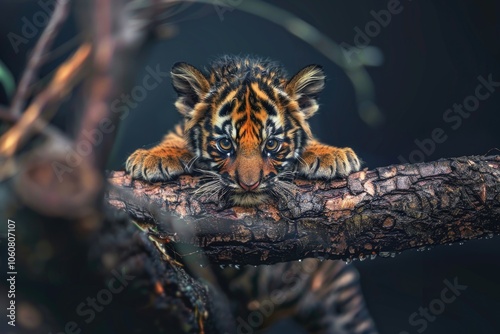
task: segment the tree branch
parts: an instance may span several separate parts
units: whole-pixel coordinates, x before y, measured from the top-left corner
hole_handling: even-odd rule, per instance
[[[109,191],[107,199],[112,206],[125,211],[136,221],[150,226],[160,238],[168,239],[177,245],[201,247],[212,261],[223,264],[267,264],[311,257],[337,259],[347,259],[386,256],[408,249],[426,247],[492,236],[500,232],[500,156],[470,156],[409,165],[396,165],[352,174],[346,179],[328,182],[296,180],[297,190],[293,197],[261,205],[257,208],[221,207],[218,199],[197,198],[191,194],[200,184],[198,177],[182,176],[175,182],[149,184],[132,179],[122,171],[110,173],[109,181],[117,187]],[[170,213],[178,218],[175,224],[166,225],[164,216]],[[185,226],[191,226],[194,233],[185,232]],[[150,203],[157,203],[154,209]]]

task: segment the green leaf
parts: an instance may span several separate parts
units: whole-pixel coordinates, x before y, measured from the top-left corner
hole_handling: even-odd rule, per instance
[[[10,98],[14,92],[15,86],[15,81],[13,75],[2,61],[0,61],[0,83],[3,87],[6,93]]]

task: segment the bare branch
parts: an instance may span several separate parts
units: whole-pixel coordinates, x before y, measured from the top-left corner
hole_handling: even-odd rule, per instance
[[[38,95],[20,118],[19,121],[0,137],[0,155],[9,157],[15,154],[24,139],[28,137],[36,123],[40,121],[41,114],[48,109],[48,107],[55,103],[60,103],[62,96],[68,93],[75,84],[88,58],[90,51],[90,46],[84,43],[75,53],[72,57],[60,66],[57,71],[48,87]]]
[[[67,0],[63,1],[57,1],[54,12],[48,24],[36,44],[30,57],[26,68],[23,73],[12,102],[9,112],[16,116],[20,115],[28,96],[30,86],[37,75],[39,69],[43,64],[45,59],[45,55],[50,48],[56,36],[67,17],[71,2],[72,1]]]

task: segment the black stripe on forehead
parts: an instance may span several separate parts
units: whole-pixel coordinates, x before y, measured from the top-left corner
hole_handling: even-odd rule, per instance
[[[244,85],[237,91],[237,93],[235,97],[238,101],[242,101],[245,100],[245,96],[247,91],[248,86]]]
[[[293,123],[291,118],[289,117],[285,117],[285,129],[284,129],[287,133],[292,129],[294,124]]]
[[[252,113],[250,117],[251,120],[253,124],[257,129],[258,132],[260,132],[256,134],[259,135],[259,133],[261,133],[264,128],[264,124]],[[252,128],[254,128],[253,126]]]
[[[270,130],[270,132],[274,133],[275,131],[275,127],[276,125],[269,117],[266,121],[266,128]]]
[[[272,88],[268,85],[262,82],[258,82],[258,88],[267,95],[268,98],[271,99],[275,98],[275,93]]]
[[[240,105],[239,106],[237,112],[240,113],[244,113],[246,111],[247,105],[247,104],[246,100],[243,95],[243,98],[239,100]]]
[[[230,102],[226,103],[220,108],[220,109],[218,113],[219,118],[220,117],[224,117],[228,115],[232,112],[233,106],[234,105]]]
[[[265,100],[262,100],[260,101],[263,108],[267,113],[270,116],[276,116],[277,114],[277,113],[274,107],[270,102]]]
[[[247,114],[239,120],[235,120],[234,125],[237,131],[237,141],[242,138],[250,135],[258,138],[262,138],[263,134],[264,124],[256,117],[254,112],[251,112],[248,118]]]
[[[229,118],[222,123],[220,127],[218,126],[214,126],[214,133],[218,135],[229,135],[231,134],[232,126],[232,122],[230,118]]]
[[[249,88],[245,85],[243,85],[238,91],[236,95],[236,99],[237,99],[239,103],[239,107],[238,108],[237,113],[243,113],[246,111],[247,107],[247,103],[246,96],[248,89]]]
[[[217,105],[218,104],[225,100],[230,93],[238,88],[238,87],[239,86],[235,85],[228,84],[220,87],[216,87],[216,89],[210,93],[209,97],[206,100],[207,103],[213,103]]]
[[[237,130],[239,131],[239,130],[246,121],[247,121],[248,117],[246,115],[244,116],[240,119],[236,120],[234,125]]]
[[[261,137],[259,135],[259,133],[255,126],[251,126],[250,128],[247,127],[238,134],[238,138],[236,138],[236,141],[239,143],[243,137],[252,136],[257,138]]]
[[[251,107],[255,110],[255,108],[258,102],[258,99],[256,93],[251,89],[249,89],[249,97],[248,99]]]
[[[266,121],[265,127],[268,133],[275,136],[284,135],[284,131],[285,133],[283,126],[280,125],[275,123],[271,118],[268,118]]]

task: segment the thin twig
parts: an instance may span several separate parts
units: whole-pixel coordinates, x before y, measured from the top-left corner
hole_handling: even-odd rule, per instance
[[[56,48],[45,55],[44,62],[49,62],[67,53],[71,50],[76,50],[79,45],[85,42],[82,34],[79,34],[68,40]],[[50,80],[53,76],[57,69],[57,68],[52,70],[31,85],[27,94],[30,95],[41,90]]]
[[[39,69],[43,64],[45,60],[45,54],[50,48],[54,40],[62,25],[65,21],[68,15],[70,4],[70,0],[65,0],[61,1],[56,1],[56,6],[52,16],[48,24],[37,43],[30,57],[27,65],[24,71],[11,104],[10,111],[13,115],[20,115],[28,97],[30,89],[30,86],[37,75]]]
[[[30,135],[35,123],[39,120],[41,115],[46,112],[51,104],[61,101],[62,97],[68,93],[76,83],[89,57],[91,48],[89,44],[83,44],[73,56],[59,67],[50,84],[46,89],[36,96],[34,100],[22,115],[16,124],[0,137],[0,155],[8,157],[13,156],[24,140]],[[46,119],[48,115],[44,115]]]

